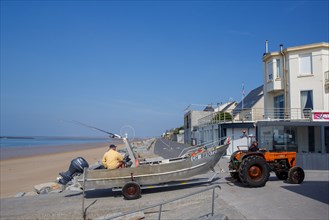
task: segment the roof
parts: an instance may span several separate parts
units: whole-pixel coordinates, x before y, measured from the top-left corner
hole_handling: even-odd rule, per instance
[[[230,107],[236,103],[235,101],[229,103],[220,111],[224,112],[227,111]]]
[[[208,111],[213,112],[214,110],[214,108],[210,105],[209,105],[202,111]]]
[[[329,43],[327,42],[321,42],[317,43],[298,46],[290,47],[283,49],[283,53],[288,53],[298,51],[300,51],[312,49],[317,49],[321,48],[328,49],[329,47]],[[264,53],[263,57],[263,61],[265,62],[269,59],[274,56],[281,56],[281,55],[280,51],[276,51],[274,52]]]
[[[263,85],[260,86],[249,92],[247,96],[243,99],[243,109],[249,109],[253,107],[263,96]],[[242,101],[234,108],[233,113],[234,115],[238,113],[242,110]]]

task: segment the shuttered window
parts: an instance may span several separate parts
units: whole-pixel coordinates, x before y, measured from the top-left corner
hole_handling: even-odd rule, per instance
[[[304,54],[299,56],[299,71],[300,69],[299,74],[302,75],[311,75],[312,73],[312,58],[311,54]]]

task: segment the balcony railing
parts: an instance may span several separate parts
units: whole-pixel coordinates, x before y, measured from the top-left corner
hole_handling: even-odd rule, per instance
[[[311,115],[312,109],[290,108],[291,109],[278,108],[272,109],[254,108],[252,109],[241,109],[237,111],[233,111],[232,113],[225,112],[214,112],[210,115],[199,119],[198,122],[199,126],[204,125],[215,124],[235,122],[251,122],[263,120],[276,121],[306,120],[311,120]]]

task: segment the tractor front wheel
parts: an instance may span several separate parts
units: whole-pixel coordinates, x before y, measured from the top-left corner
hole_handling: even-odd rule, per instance
[[[298,184],[302,183],[305,177],[305,174],[302,168],[300,167],[293,167],[289,170],[288,175],[288,182],[294,184]]]
[[[266,162],[263,157],[257,156],[249,156],[242,161],[239,171],[239,175],[240,179],[244,186],[255,187],[261,187],[265,185],[268,180],[269,176],[269,170]]]

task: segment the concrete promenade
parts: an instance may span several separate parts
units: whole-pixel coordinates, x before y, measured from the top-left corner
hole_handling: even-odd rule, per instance
[[[328,219],[329,213],[329,171],[306,171],[306,177],[304,182],[299,185],[295,185],[289,184],[277,179],[275,175],[271,175],[270,179],[264,188],[244,188],[239,183],[231,181],[227,166],[228,159],[223,157],[215,168],[219,174],[218,178],[213,182],[210,185],[219,184],[221,189],[215,189],[215,217],[204,217],[211,212],[211,199],[212,191],[208,191],[185,199],[176,201],[163,206],[162,211],[161,219],[269,219],[290,220],[301,219]],[[82,198],[81,192],[67,191],[60,193],[14,198],[1,199],[0,204],[1,210],[0,215],[0,219],[82,219],[82,210],[81,206]],[[184,187],[175,188],[146,190],[142,192],[142,198],[135,200],[124,200],[120,193],[115,193],[110,190],[103,190],[89,191],[85,200],[86,214],[86,219],[104,219],[103,217],[108,215],[131,210],[136,210],[154,204],[189,194],[208,187],[209,185],[198,185],[193,187]],[[146,219],[157,219],[159,207],[141,212]],[[171,155],[170,150],[185,147],[170,143],[169,148],[165,149]],[[155,152],[160,145],[155,144],[153,147]],[[209,174],[199,175],[199,177],[209,176]]]

